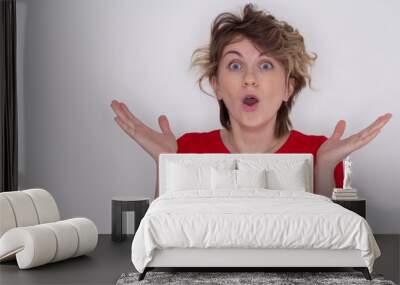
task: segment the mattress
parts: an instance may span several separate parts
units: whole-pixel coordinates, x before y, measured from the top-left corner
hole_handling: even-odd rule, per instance
[[[324,196],[307,192],[284,190],[274,190],[258,188],[249,188],[236,191],[228,189],[221,189],[217,191],[193,189],[183,191],[167,192],[153,201],[141,222],[133,239],[131,255],[133,264],[138,271],[142,272],[148,263],[153,259],[155,250],[159,249],[178,248],[183,249],[187,248],[212,249],[224,248],[271,249],[306,249],[359,250],[366,266],[372,273],[374,261],[381,253],[370,228],[366,220],[357,214],[340,206]]]

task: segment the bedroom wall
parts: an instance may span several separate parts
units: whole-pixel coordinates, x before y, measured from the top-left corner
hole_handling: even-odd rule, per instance
[[[157,117],[166,113],[176,137],[190,131],[207,131],[220,128],[217,103],[214,99],[200,92],[196,84],[197,73],[189,70],[190,58],[194,49],[207,43],[212,20],[220,13],[226,11],[237,13],[247,1],[175,1],[37,0],[17,0],[18,39],[19,176],[21,189],[40,187],[47,189],[54,195],[63,217],[85,216],[93,220],[101,233],[111,233],[111,196],[132,195],[153,197],[155,186],[155,163],[147,153],[116,125],[110,105],[112,98],[124,101],[143,122],[158,130]],[[400,21],[395,12],[400,9],[400,1],[295,1],[254,1],[259,7],[270,11],[278,18],[287,21],[304,34],[307,50],[316,52],[319,57],[312,71],[313,84],[317,91],[303,90],[291,114],[294,128],[304,133],[330,136],[337,121],[343,119],[347,121],[346,137],[358,132],[386,112],[394,113],[392,119],[371,143],[353,153],[353,184],[367,200],[367,219],[375,233],[400,233],[399,148],[399,117],[400,105],[398,79],[400,40],[397,34]]]

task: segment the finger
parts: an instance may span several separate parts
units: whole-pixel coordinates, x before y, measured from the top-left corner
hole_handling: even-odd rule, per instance
[[[112,100],[111,104],[110,105],[114,112],[117,111],[115,110],[120,108],[120,103],[116,100]]]
[[[128,118],[122,109],[121,105],[122,104],[117,101],[113,101],[111,105],[111,107],[116,115],[126,124],[128,124],[129,119]]]
[[[368,135],[361,138],[361,137],[355,141],[353,149],[353,151],[358,149],[362,147],[367,144],[379,134],[381,130],[379,129],[374,131],[373,131]]]
[[[386,113],[386,114],[379,117],[369,126],[360,132],[364,132],[363,136],[367,136],[373,132],[377,130],[382,128],[390,119],[392,115],[391,113]]]
[[[391,113],[387,113],[384,115],[379,117],[371,124],[366,128],[356,134],[352,135],[349,139],[355,141],[356,144],[358,144],[358,141],[363,141],[363,140],[371,135],[373,135],[376,131],[380,131],[383,126],[389,121],[392,115]]]
[[[391,119],[392,115],[391,113],[386,113],[385,115],[381,116],[383,122],[383,126],[384,125]]]
[[[379,128],[379,129],[385,125],[390,118],[389,116],[385,115],[381,116],[380,116],[366,129],[369,131],[374,131]]]
[[[138,124],[143,124],[140,120],[131,113],[128,108],[124,103],[121,103],[120,105],[122,110],[127,118],[131,120],[132,120],[133,123]]]
[[[167,117],[164,115],[160,115],[162,116],[159,116],[158,120],[160,128],[164,134],[172,134]]]
[[[139,126],[144,127],[146,127],[142,122],[133,116],[133,114],[131,114],[124,103],[119,103],[117,102],[114,106],[115,111],[117,115],[121,120],[124,124],[128,125],[129,127],[133,129],[137,129]]]
[[[135,133],[135,129],[133,126],[133,128],[129,125],[123,122],[120,117],[114,117],[114,119],[117,123],[128,135],[132,135],[132,137]]]
[[[392,116],[392,113],[387,113],[383,115],[383,117],[387,117],[389,120]]]
[[[336,125],[333,133],[331,137],[333,139],[340,139],[342,137],[346,127],[346,122],[344,120],[340,120]]]

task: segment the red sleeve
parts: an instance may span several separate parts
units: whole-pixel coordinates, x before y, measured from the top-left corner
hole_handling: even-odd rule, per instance
[[[333,176],[334,174],[335,183],[335,187],[338,188],[342,188],[343,186],[344,173],[343,168],[343,161],[341,161],[335,166]],[[321,144],[325,142],[328,138],[326,136],[322,136],[322,139],[315,153],[315,156]]]
[[[186,134],[184,134],[178,138],[177,141],[178,148],[177,149],[177,153],[186,153],[188,152],[188,148],[189,142],[188,143],[189,136]]]
[[[201,140],[201,136],[200,138],[199,133],[191,132],[193,133],[186,133],[177,139],[178,149],[177,148],[177,153],[198,153],[202,152],[200,150],[202,145]]]
[[[343,168],[343,160],[336,165],[336,166],[334,170],[334,174],[335,180],[336,188],[343,188],[344,171]]]

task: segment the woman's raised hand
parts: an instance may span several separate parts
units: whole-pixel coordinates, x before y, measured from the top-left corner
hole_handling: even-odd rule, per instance
[[[345,121],[341,120],[337,123],[332,136],[327,139],[319,148],[317,154],[317,161],[322,161],[322,163],[334,166],[338,163],[344,159],[351,153],[367,144],[378,135],[382,128],[390,119],[392,115],[391,113],[387,113],[379,117],[372,123],[367,127],[359,132],[348,137],[349,138],[341,139],[341,138],[345,130]]]
[[[142,147],[145,151],[151,155],[156,162],[158,162],[158,157],[160,153],[176,153],[178,148],[176,139],[170,128],[167,117],[164,115],[159,116],[158,120],[160,128],[162,132],[158,132],[148,127],[132,114],[124,103],[113,100],[111,103],[111,107],[117,116],[113,118],[121,128]]]

